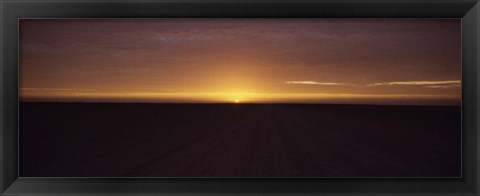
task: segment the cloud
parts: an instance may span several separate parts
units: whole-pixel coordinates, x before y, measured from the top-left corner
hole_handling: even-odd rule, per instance
[[[462,81],[458,80],[448,80],[446,81],[400,81],[392,82],[378,83],[374,83],[368,85],[370,86],[374,86],[393,85],[460,85]]]
[[[443,81],[397,81],[393,82],[375,83],[370,84],[367,86],[390,86],[394,85],[411,86],[418,86],[426,88],[443,88],[441,89],[450,88],[457,88],[461,86],[461,81],[459,80],[447,80]]]
[[[349,84],[341,83],[325,82],[308,81],[287,81],[284,83],[289,84],[294,84],[311,85],[317,85],[334,86],[344,86]]]
[[[92,91],[95,89],[75,89],[59,88],[20,88],[20,90],[27,91]]]
[[[426,88],[443,88],[441,89],[450,88],[456,88],[461,87],[461,84],[454,84],[450,85],[438,85],[424,86]]]
[[[368,84],[360,85],[345,83],[324,82],[308,81],[287,81],[284,83],[289,84],[312,85],[336,86],[361,86],[365,87],[380,86],[416,86],[426,88],[434,88],[441,89],[452,88],[456,88],[461,87],[461,81],[459,80],[447,80],[443,81],[396,81],[392,82],[372,83]]]

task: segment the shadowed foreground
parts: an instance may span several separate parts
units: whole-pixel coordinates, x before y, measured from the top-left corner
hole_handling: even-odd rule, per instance
[[[130,103],[44,103],[22,102],[20,106],[20,177],[121,177],[125,176],[132,177],[456,177],[460,176],[461,152],[461,124],[460,107],[434,106],[377,106],[355,105],[287,104],[152,104]]]

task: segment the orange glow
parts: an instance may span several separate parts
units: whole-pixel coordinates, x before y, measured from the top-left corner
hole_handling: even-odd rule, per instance
[[[42,91],[24,90],[20,92],[21,97],[28,98],[24,100],[34,100],[38,101],[55,99],[67,101],[76,100],[108,102],[109,101],[117,101],[121,102],[126,101],[164,102],[205,103],[229,103],[232,99],[234,103],[327,103],[378,103],[378,99],[383,101],[379,103],[408,103],[415,101],[425,104],[435,104],[445,102],[452,104],[458,104],[457,101],[460,97],[456,95],[394,94],[353,94],[343,93],[339,94],[327,93],[278,93],[228,92],[224,93],[218,92],[179,93],[143,93],[139,92],[117,93],[83,92],[52,92],[46,93]]]
[[[157,20],[35,20],[21,19],[20,24],[20,96],[21,100],[64,101],[112,101],[145,102],[244,103],[360,103],[385,104],[461,104],[460,19],[397,19],[393,20],[365,19],[332,20],[326,19],[167,19]]]

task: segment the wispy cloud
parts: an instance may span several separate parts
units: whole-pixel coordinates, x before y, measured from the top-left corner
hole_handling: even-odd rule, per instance
[[[450,88],[456,88],[461,87],[461,84],[454,84],[450,85],[437,85],[423,86],[426,88],[439,88],[443,89]]]
[[[308,81],[287,81],[284,83],[289,84],[294,84],[311,85],[317,85],[334,86],[344,86],[349,84],[341,83],[325,82]]]
[[[27,91],[92,91],[96,89],[82,89],[66,88],[20,88],[20,90]]]
[[[394,85],[399,86],[397,85],[406,86],[418,86],[426,88],[440,88],[444,89],[449,88],[457,88],[461,86],[461,81],[459,80],[447,80],[443,81],[398,81],[392,82],[374,83],[367,85],[370,86],[390,86]]]
[[[456,88],[461,87],[461,81],[459,80],[446,80],[442,81],[405,81],[383,82],[379,83],[359,84],[342,83],[328,82],[306,81],[287,81],[284,83],[289,84],[312,85],[336,86],[354,86],[361,87],[388,86],[416,86],[424,88],[435,88],[439,89]]]
[[[391,85],[421,85],[419,86],[428,85],[457,85],[461,84],[461,81],[459,80],[449,80],[445,81],[399,81],[391,82],[377,83],[373,83],[368,86],[374,86]]]

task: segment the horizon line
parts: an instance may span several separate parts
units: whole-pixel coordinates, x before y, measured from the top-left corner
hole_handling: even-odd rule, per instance
[[[146,101],[127,101],[123,100],[121,101],[95,101],[85,100],[81,101],[75,100],[59,100],[55,101],[49,100],[19,100],[19,103],[79,103],[83,103],[106,104],[174,104],[178,105],[183,104],[213,105],[217,104],[220,105],[283,105],[343,105],[364,105],[369,106],[367,105],[378,106],[436,106],[461,107],[462,104],[418,104],[407,103],[403,104],[399,103],[345,103],[311,102],[168,102]]]

